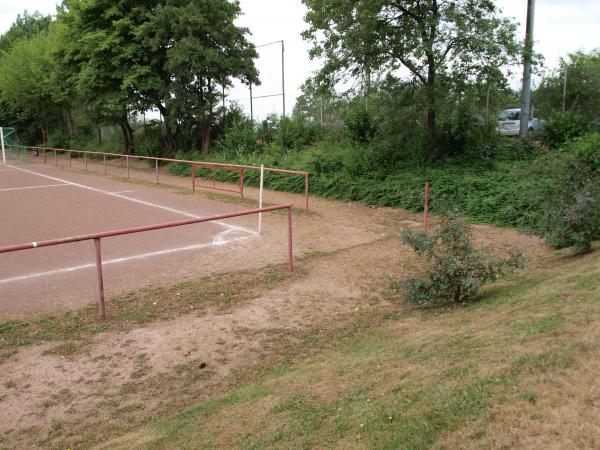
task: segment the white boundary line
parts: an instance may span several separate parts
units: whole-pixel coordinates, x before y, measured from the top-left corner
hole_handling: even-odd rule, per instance
[[[23,187],[11,188],[6,188],[0,189],[0,192],[12,191],[19,190],[25,190],[43,188],[53,187],[64,186],[68,186],[68,184],[64,183],[60,183],[62,184],[52,184],[48,185],[32,186]]]
[[[196,219],[202,217],[185,211],[179,210],[162,205],[137,199],[85,185],[54,177],[7,164],[7,167],[10,167],[16,170],[35,175],[56,181],[91,191],[100,193],[136,203],[146,206],[159,209],[190,218]],[[233,230],[242,231],[251,235],[259,235],[256,231],[251,230],[244,227],[233,225],[227,223],[219,220],[216,220],[211,223],[216,223],[228,229]]]
[[[211,247],[223,246],[234,242],[244,240],[252,236],[244,236],[231,239],[227,241],[223,239],[223,236],[232,230],[228,230],[214,237],[212,242],[208,243],[198,244],[183,247],[166,249],[142,254],[102,261],[103,266],[122,263],[137,260],[158,256],[186,251],[196,250]],[[64,268],[56,269],[44,272],[40,272],[19,276],[4,279],[0,279],[0,285],[14,282],[25,281],[36,278],[73,272],[96,267],[95,262],[82,265]]]

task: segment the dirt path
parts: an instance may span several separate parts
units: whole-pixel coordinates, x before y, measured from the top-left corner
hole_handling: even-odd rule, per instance
[[[374,305],[383,306],[389,304],[385,293],[392,281],[409,271],[417,270],[417,259],[399,242],[398,233],[402,228],[420,226],[420,217],[403,211],[311,199],[312,214],[296,214],[295,239],[298,255],[305,258],[297,263],[297,274],[277,281],[277,273],[265,272],[276,280],[255,288],[247,299],[227,306],[208,304],[171,319],[155,321],[121,331],[100,332],[82,341],[18,347],[15,353],[0,360],[0,445],[9,448],[86,448],[114,437],[162,412],[179,410],[222,391],[246,369],[268,360],[275,347],[289,345],[286,341],[307,330],[342,329],[352,315]],[[538,240],[509,230],[475,225],[473,232],[478,242],[501,252],[518,246],[531,257],[544,248]],[[271,262],[266,254],[258,252],[259,258],[232,268],[256,270],[257,276],[266,276],[260,268]],[[268,192],[274,203],[296,200],[296,195]],[[224,299],[238,295],[233,282],[222,295]],[[275,240],[283,237],[284,230],[270,235]]]

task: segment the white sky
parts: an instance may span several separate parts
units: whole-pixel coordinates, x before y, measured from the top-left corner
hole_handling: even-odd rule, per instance
[[[300,0],[240,0],[244,16],[240,18],[239,24],[248,27],[252,33],[251,41],[258,45],[280,40],[285,40],[287,112],[291,112],[295,99],[299,93],[299,87],[310,74],[318,68],[318,63],[308,58],[309,45],[301,39],[300,33],[306,28],[303,18],[305,9]],[[600,34],[598,25],[600,21],[600,0],[536,0],[535,39],[535,50],[545,56],[546,67],[556,67],[560,57],[580,49],[588,51],[600,47]],[[281,93],[281,55],[279,46],[271,46],[259,49],[260,59],[256,62],[261,74],[262,85],[255,88],[253,94],[257,96]],[[0,0],[0,33],[5,32],[19,13],[26,9],[30,12],[37,11],[46,14],[54,14],[57,1],[53,0]],[[523,38],[527,0],[496,0],[504,15],[517,18],[520,23],[519,38]],[[281,99],[277,97],[270,99],[256,99],[254,103],[255,117],[261,118],[271,112],[281,113],[282,109]],[[241,105],[247,108],[249,104],[249,95],[247,89],[242,87],[235,87],[229,93],[229,99],[239,99]]]

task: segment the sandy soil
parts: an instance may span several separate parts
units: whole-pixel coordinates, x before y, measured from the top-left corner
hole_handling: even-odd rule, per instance
[[[102,423],[109,425],[135,416],[138,409],[145,418],[164,407],[164,399],[178,390],[193,390],[186,400],[208,398],[216,385],[233,373],[259,361],[275,330],[300,330],[322,325],[330,326],[380,293],[396,278],[418,269],[413,253],[401,244],[397,234],[402,228],[421,226],[420,216],[402,211],[311,198],[311,213],[295,213],[294,236],[297,257],[308,256],[297,261],[298,275],[268,289],[258,290],[256,296],[229,309],[211,308],[192,312],[172,320],[154,322],[125,331],[100,333],[79,344],[81,348],[67,354],[56,351],[57,343],[20,347],[16,353],[0,362],[0,445],[9,448],[28,448],[61,446],[65,439],[76,439],[71,434]],[[282,216],[272,215],[267,220],[267,234],[259,246],[254,242],[242,242],[235,250],[237,254],[213,266],[210,272],[257,269],[274,262],[281,262],[281,243],[285,238]],[[476,242],[500,252],[519,247],[530,257],[543,249],[538,239],[509,230],[485,226],[472,226]],[[301,196],[268,191],[269,203],[302,202]],[[193,386],[167,382],[173,375],[194,371]],[[191,196],[176,187],[186,181],[161,174],[161,180],[172,185],[170,192]],[[247,195],[255,198],[257,191],[248,188]],[[181,278],[191,278],[194,274],[182,272]]]

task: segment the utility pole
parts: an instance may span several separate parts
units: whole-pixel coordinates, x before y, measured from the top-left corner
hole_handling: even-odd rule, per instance
[[[567,90],[568,70],[568,66],[565,61],[564,64],[564,76],[563,93],[562,112],[564,115],[566,108],[566,100]]]
[[[530,111],[531,87],[531,79],[533,52],[533,40],[534,18],[535,0],[528,0],[527,18],[525,44],[524,55],[523,62],[524,60],[523,82],[521,104],[520,129],[520,138],[522,139],[526,138],[528,134]]]
[[[253,118],[253,95],[252,88],[252,84],[251,82],[249,86],[250,94],[250,105],[251,119],[252,123],[254,123]]]
[[[284,42],[285,41],[281,40],[282,66],[282,88],[283,110],[283,117],[287,116],[286,115],[286,106],[285,87],[285,58],[284,53],[285,55],[285,49]]]

